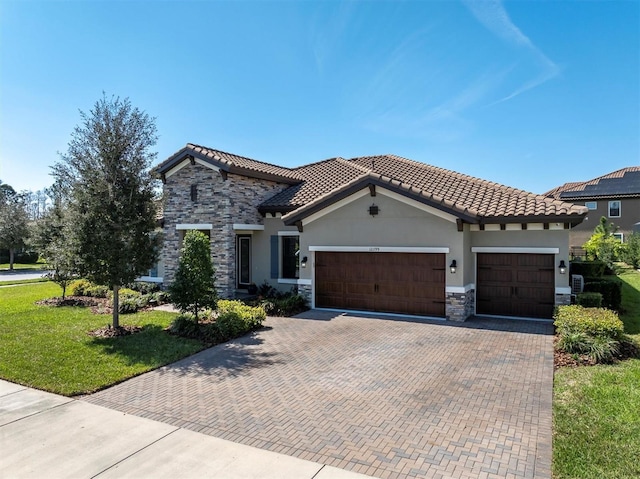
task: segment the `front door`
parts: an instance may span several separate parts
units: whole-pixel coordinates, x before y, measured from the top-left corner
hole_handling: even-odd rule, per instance
[[[237,268],[238,288],[245,288],[250,285],[251,281],[251,236],[239,236],[237,238]]]

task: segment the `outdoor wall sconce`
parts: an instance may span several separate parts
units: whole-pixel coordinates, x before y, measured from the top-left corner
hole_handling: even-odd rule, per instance
[[[308,259],[306,255],[305,257],[303,257],[301,262],[300,265],[302,268],[306,268],[307,263],[307,259]]]
[[[368,209],[370,215],[375,217],[378,213],[379,215],[379,208],[377,205],[373,204]]]
[[[559,266],[559,267],[560,274],[565,274],[567,269],[566,265],[564,260],[561,260]]]
[[[451,264],[450,265],[450,272],[453,274],[455,274],[457,269],[457,264],[456,260],[452,260]]]

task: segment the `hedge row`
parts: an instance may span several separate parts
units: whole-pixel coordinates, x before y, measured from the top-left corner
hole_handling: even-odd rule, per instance
[[[619,310],[621,306],[622,292],[622,282],[618,279],[607,279],[585,278],[584,291],[586,293],[600,293],[602,296],[602,306],[614,310]]]
[[[174,334],[185,337],[199,339],[215,343],[221,342],[241,336],[249,332],[260,328],[266,317],[266,313],[262,307],[253,307],[239,301],[225,300],[219,300],[217,304],[217,314],[214,321],[196,322],[194,316],[188,313],[178,315],[170,325],[169,331]]]
[[[137,282],[119,290],[119,312],[123,314],[129,314],[134,313],[141,309],[151,305],[163,304],[169,299],[165,292],[160,291],[158,286],[153,283],[147,283]],[[68,291],[71,296],[81,296],[99,298],[108,298],[111,302],[113,299],[113,293],[107,286],[95,284],[85,279],[80,279],[72,282],[69,286]]]
[[[625,338],[623,324],[616,312],[602,308],[587,308],[577,305],[559,306],[554,316],[559,348],[569,353],[576,354],[585,354],[591,357],[595,362],[610,362],[620,350],[620,342]]]
[[[605,274],[606,266],[605,262],[599,261],[572,261],[570,264],[570,274],[574,275],[581,275],[585,277],[600,278]]]

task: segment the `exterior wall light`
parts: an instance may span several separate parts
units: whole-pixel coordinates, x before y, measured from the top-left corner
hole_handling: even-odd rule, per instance
[[[559,266],[560,275],[561,274],[566,274],[566,272],[567,268],[564,260],[561,260]]]
[[[457,269],[457,264],[456,260],[452,260],[452,261],[449,267],[450,267],[450,272],[453,274],[455,274]]]
[[[304,257],[303,257],[301,262],[300,264],[301,268],[306,268],[308,258],[306,256]]]
[[[374,204],[370,206],[368,210],[370,215],[373,216],[377,216],[375,215],[379,214],[379,207],[376,205]]]

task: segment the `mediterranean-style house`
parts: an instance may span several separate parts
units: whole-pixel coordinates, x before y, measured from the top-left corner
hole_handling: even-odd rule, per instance
[[[155,168],[164,185],[163,249],[160,275],[166,285],[173,280],[185,231],[197,228],[211,238],[211,254],[216,270],[216,285],[221,296],[231,297],[265,281],[284,291],[294,287],[309,300],[311,307],[414,315],[462,321],[473,314],[513,317],[551,318],[553,306],[570,302],[570,290],[567,271],[569,230],[582,222],[588,209],[392,155],[351,158],[332,158],[296,168],[286,168],[190,143]]]
[[[582,245],[590,238],[601,217],[606,217],[609,222],[613,222],[619,228],[615,234],[623,243],[627,236],[635,231],[640,233],[640,166],[623,168],[599,177],[583,182],[572,182],[566,183],[546,193],[545,196],[587,207],[589,212],[582,223],[572,228],[569,239],[571,252],[578,252],[582,250]]]

